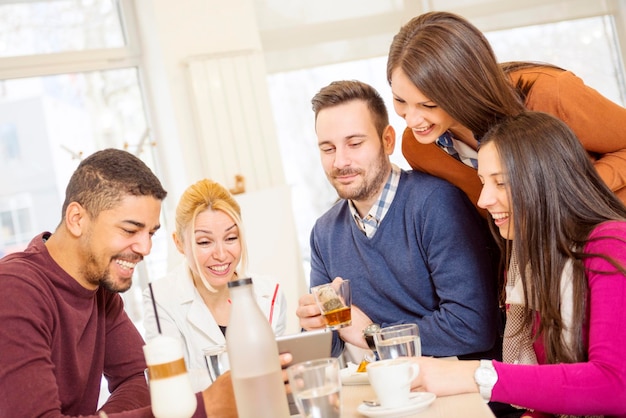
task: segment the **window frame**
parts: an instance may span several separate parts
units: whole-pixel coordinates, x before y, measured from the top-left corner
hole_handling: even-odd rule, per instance
[[[141,78],[141,54],[137,21],[134,0],[112,0],[118,10],[121,21],[121,25],[126,45],[122,47],[44,54],[40,54],[0,58],[0,80],[23,78],[71,73],[118,69],[122,68],[137,67]],[[28,2],[31,0],[18,0],[13,2]]]
[[[150,112],[154,105],[149,99],[149,95],[145,87],[146,71],[140,44],[140,34],[136,11],[135,0],[112,0],[118,12],[125,45],[121,47],[96,49],[66,52],[5,57],[0,57],[0,83],[6,80],[14,80],[24,78],[53,76],[63,74],[83,73],[124,69],[132,69],[136,70],[148,135],[152,136],[153,121],[150,117]],[[146,263],[140,263],[135,274],[132,288],[141,290],[130,290],[120,295],[127,301],[126,310],[133,321],[140,331],[142,318],[141,307],[141,292],[147,287],[147,283],[153,279]],[[154,238],[150,261],[159,269],[162,264],[167,264],[167,240],[170,238],[161,232],[159,238],[164,240],[165,259],[154,257],[155,243]],[[153,165],[152,169],[160,179],[165,176],[159,172],[159,161],[158,150],[150,149]],[[162,229],[167,230],[166,213],[162,210],[161,215]],[[11,0],[15,3],[35,2],[40,0]]]

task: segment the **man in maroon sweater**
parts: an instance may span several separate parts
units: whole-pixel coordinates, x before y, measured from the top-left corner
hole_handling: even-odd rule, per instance
[[[111,417],[151,417],[149,391],[144,376],[145,362],[142,350],[143,340],[123,309],[123,303],[119,293],[130,289],[134,267],[150,252],[152,235],[158,230],[161,205],[166,193],[158,179],[142,161],[125,151],[109,149],[95,153],[82,161],[70,179],[62,212],[62,220],[53,234],[46,232],[34,238],[25,251],[8,255],[0,261],[0,417],[50,417],[95,415],[102,375],[106,377],[111,395],[101,410]],[[197,394],[198,406],[195,416],[237,416],[230,377],[227,373],[202,393]]]

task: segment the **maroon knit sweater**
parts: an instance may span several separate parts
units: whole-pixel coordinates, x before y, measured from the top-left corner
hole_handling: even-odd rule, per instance
[[[0,262],[0,417],[51,417],[95,415],[96,411],[102,374],[107,378],[111,395],[102,409],[111,417],[151,417],[149,390],[144,377],[145,361],[142,350],[143,339],[124,311],[121,296],[100,288],[95,291],[85,289],[55,263],[44,244],[44,239],[50,233],[44,233],[34,238],[24,252],[7,255]],[[203,410],[203,404],[199,402],[199,409]]]

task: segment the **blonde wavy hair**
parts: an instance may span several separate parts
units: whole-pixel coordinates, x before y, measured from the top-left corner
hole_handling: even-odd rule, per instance
[[[241,215],[241,208],[230,192],[223,185],[208,179],[202,179],[187,188],[181,197],[177,206],[175,218],[176,230],[173,234],[174,238],[184,244],[185,240],[189,239],[192,245],[194,262],[200,278],[205,287],[212,292],[217,291],[208,282],[202,273],[202,269],[198,261],[196,246],[194,238],[194,229],[198,214],[207,210],[220,211],[228,215],[234,222],[238,229],[241,246],[241,258],[236,270],[236,276],[244,277],[247,269],[248,259],[247,247]]]

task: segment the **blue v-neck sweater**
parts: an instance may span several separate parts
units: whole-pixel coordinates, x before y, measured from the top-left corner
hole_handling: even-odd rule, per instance
[[[403,171],[395,198],[371,240],[358,228],[351,214],[346,200],[340,201],[318,219],[311,232],[311,286],[329,282],[338,276],[351,280],[352,302],[375,322],[383,326],[413,322],[419,325],[423,355],[438,356],[459,356],[491,350],[496,341],[498,318],[494,270],[484,222],[466,196],[450,183],[421,172]],[[333,355],[339,355],[344,346],[335,334],[333,342]]]

